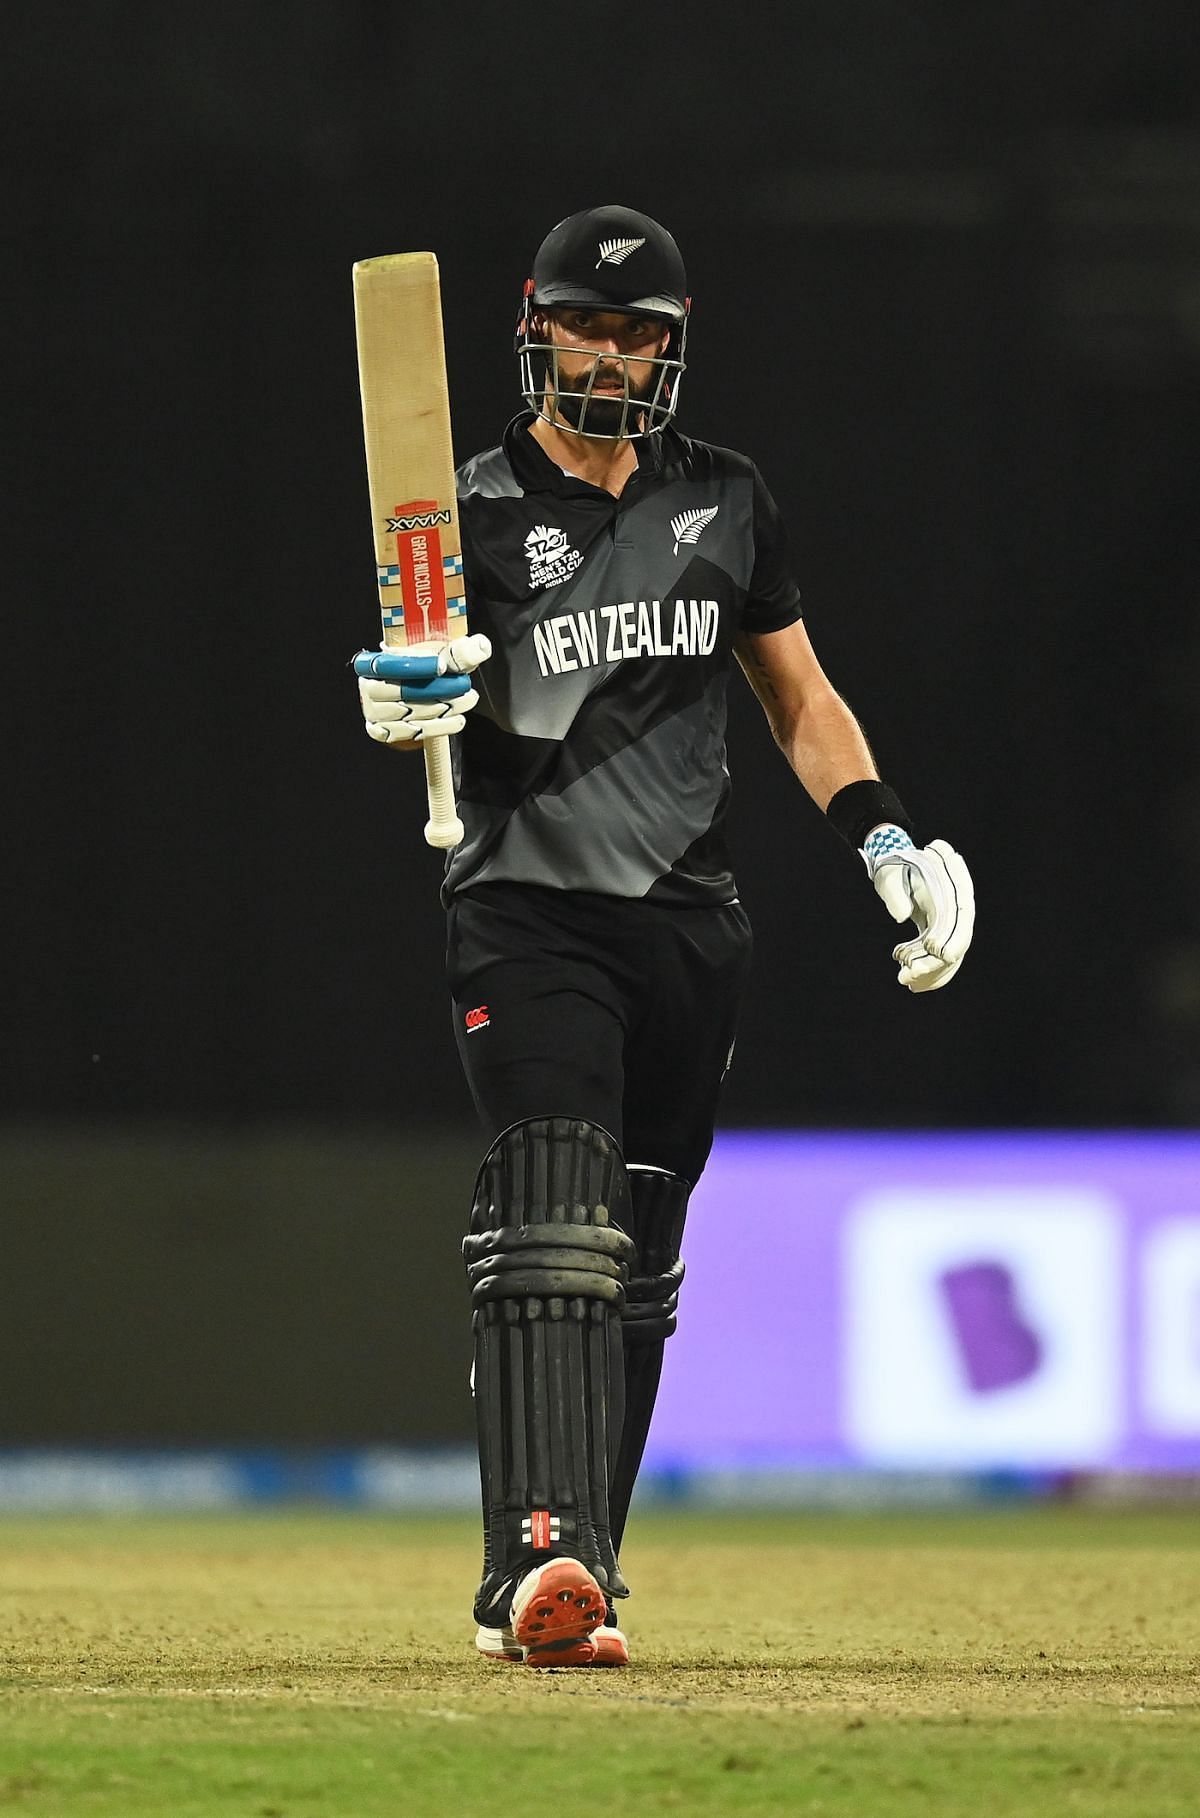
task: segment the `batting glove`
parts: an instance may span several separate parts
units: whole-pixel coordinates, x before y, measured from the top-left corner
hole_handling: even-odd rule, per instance
[[[918,938],[896,945],[892,957],[899,964],[898,982],[916,994],[939,989],[950,981],[958,970],[973,936],[975,911],[973,883],[964,859],[947,842],[939,840],[917,849],[910,836],[897,826],[886,824],[875,828],[867,837],[862,854],[875,888],[895,922],[914,921]]]
[[[459,637],[434,654],[411,654],[404,650],[361,651],[352,664],[357,675],[361,707],[369,736],[378,742],[394,745],[420,744],[433,737],[447,737],[463,730],[466,713],[476,705],[480,696],[471,686],[468,675],[491,655],[491,644],[484,635]]]

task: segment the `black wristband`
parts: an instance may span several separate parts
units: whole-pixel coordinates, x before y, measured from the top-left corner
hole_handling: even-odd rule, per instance
[[[839,834],[853,847],[861,849],[870,830],[882,823],[895,824],[912,837],[913,825],[898,797],[886,784],[874,779],[866,779],[849,784],[835,793],[826,809],[827,818]]]

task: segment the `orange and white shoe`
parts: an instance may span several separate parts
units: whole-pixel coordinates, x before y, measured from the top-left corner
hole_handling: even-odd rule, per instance
[[[628,1640],[616,1624],[606,1624],[594,1632],[592,1639],[597,1651],[593,1665],[597,1667],[628,1667],[630,1659]]]
[[[475,1645],[480,1654],[490,1660],[515,1664],[524,1664],[524,1650],[517,1642],[510,1627],[493,1628],[480,1625],[476,1631]]]
[[[593,1665],[597,1651],[591,1636],[605,1622],[607,1608],[603,1592],[587,1568],[577,1560],[560,1556],[531,1571],[521,1580],[513,1594],[510,1625],[515,1638],[525,1651],[525,1665],[543,1667]]]
[[[629,1665],[628,1642],[618,1629],[605,1625],[607,1610],[604,1596],[594,1578],[578,1560],[557,1557],[524,1576],[514,1592],[509,1624],[500,1628],[478,1628],[475,1647],[487,1658],[543,1668]]]
[[[594,1631],[590,1639],[595,1649],[595,1656],[591,1661],[574,1663],[597,1668],[618,1668],[628,1666],[630,1657],[627,1638],[616,1625],[606,1624]],[[490,1628],[479,1626],[474,1644],[482,1656],[492,1661],[519,1665],[525,1663],[525,1651],[517,1641],[510,1627]]]
[[[481,1622],[475,1632],[475,1644],[485,1660],[508,1660],[518,1667],[524,1662],[525,1650],[505,1622],[505,1629],[486,1629]]]

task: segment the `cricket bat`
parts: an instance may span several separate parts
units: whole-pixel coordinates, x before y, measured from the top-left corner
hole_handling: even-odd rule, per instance
[[[437,259],[428,251],[371,258],[352,266],[360,388],[384,648],[431,656],[467,631],[465,589],[457,508]],[[464,833],[456,808],[448,737],[423,742],[430,818],[424,836],[436,848],[458,846]]]

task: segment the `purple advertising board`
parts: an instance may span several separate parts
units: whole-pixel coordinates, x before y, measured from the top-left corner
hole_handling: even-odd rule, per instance
[[[1184,1134],[819,1135],[788,1132],[722,1134],[689,1209],[678,1334],[670,1341],[647,1465],[656,1471],[753,1468],[1200,1470],[1200,1137]]]

